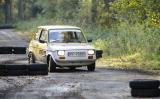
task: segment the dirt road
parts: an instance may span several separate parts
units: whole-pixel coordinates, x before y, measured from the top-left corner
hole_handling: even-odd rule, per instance
[[[0,32],[0,46],[21,46],[22,47],[27,46],[27,42],[23,39],[16,33],[15,32],[13,29],[1,29]]]
[[[34,76],[4,77],[0,77],[0,99],[135,99],[130,96],[130,89],[128,85],[129,80],[138,79],[150,78],[153,79],[160,79],[160,77],[158,76],[149,75],[136,72],[118,70],[114,70],[105,68],[100,68],[98,64],[95,72],[88,72],[86,68],[81,68],[74,70],[76,71],[71,71],[67,69],[59,69],[57,72],[53,73],[49,73],[49,75],[45,76]],[[28,62],[25,60],[21,61],[17,60],[12,62],[15,64],[26,63]],[[11,32],[15,34],[15,32],[11,31],[9,32]],[[159,99],[160,97],[159,98],[155,98],[155,99]]]
[[[130,95],[130,89],[128,86],[128,82],[133,79],[138,79],[146,78],[159,79],[159,77],[143,74],[131,72],[124,71],[108,70],[110,69],[97,68],[95,72],[89,72],[85,69],[84,68],[82,69],[78,69],[74,71],[70,71],[66,69],[60,69],[55,73],[51,73],[47,76],[35,76],[30,78],[26,77],[28,80],[26,81],[29,82],[24,84],[26,85],[16,88],[14,88],[6,92],[3,97],[6,99],[133,99]],[[21,78],[14,77],[17,79],[24,79],[25,77]]]

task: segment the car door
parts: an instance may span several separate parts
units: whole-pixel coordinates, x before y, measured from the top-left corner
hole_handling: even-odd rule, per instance
[[[46,62],[46,53],[48,38],[48,34],[47,30],[43,29],[41,32],[39,40],[38,49],[38,60],[40,60],[42,62]]]
[[[41,32],[42,29],[38,29],[38,30],[35,34],[35,36],[33,36],[33,40],[31,40],[29,47],[30,51],[32,52],[36,60],[37,60],[38,52],[39,39]]]

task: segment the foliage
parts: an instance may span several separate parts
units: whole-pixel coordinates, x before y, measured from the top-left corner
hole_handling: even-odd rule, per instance
[[[158,0],[118,0],[112,3],[111,4],[111,9],[115,11],[116,13],[114,14],[116,18],[120,21],[122,21],[126,20],[132,23],[138,22],[142,23],[146,23],[152,26],[155,26],[160,27],[160,12],[159,14],[160,10],[160,1]]]

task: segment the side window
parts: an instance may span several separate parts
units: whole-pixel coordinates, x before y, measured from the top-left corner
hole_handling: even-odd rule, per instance
[[[42,30],[41,33],[40,38],[39,39],[43,41],[47,41],[47,31],[46,30]]]
[[[76,32],[76,34],[75,34],[78,39],[83,43],[86,42],[85,38],[82,32]]]
[[[42,29],[38,29],[38,30],[35,35],[35,40],[39,40],[40,32],[41,34]]]

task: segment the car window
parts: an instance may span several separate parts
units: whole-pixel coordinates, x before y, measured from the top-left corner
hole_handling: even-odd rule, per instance
[[[86,41],[85,37],[84,36],[80,30],[50,30],[49,33],[49,42],[53,42],[64,43],[85,43]]]
[[[39,40],[39,37],[41,33],[42,29],[38,29],[35,35],[35,40]]]
[[[46,30],[42,30],[41,33],[40,40],[45,41],[47,41],[47,31]]]

